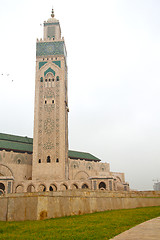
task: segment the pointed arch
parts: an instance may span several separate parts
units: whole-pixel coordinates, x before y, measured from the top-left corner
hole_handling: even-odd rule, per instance
[[[88,173],[87,173],[84,171],[80,171],[78,172],[77,172],[74,178],[76,180],[87,180],[89,177]]]
[[[78,189],[78,184],[77,183],[73,183],[71,186],[71,189],[76,190],[74,189]]]
[[[13,174],[12,170],[7,166],[2,164],[0,164],[0,172],[1,176],[5,176],[14,177]]]
[[[45,192],[46,191],[46,187],[45,184],[40,184],[38,188],[38,192]]]
[[[106,189],[106,185],[105,182],[100,182],[99,185],[99,189],[103,190]]]
[[[84,183],[82,185],[82,189],[89,189],[89,188],[88,184]]]
[[[46,74],[50,72],[53,73],[54,77],[55,75],[55,71],[50,67],[44,72],[44,76],[46,76]]]
[[[29,184],[27,188],[27,192],[35,192],[35,187],[32,183],[30,184]]]
[[[60,185],[60,190],[63,191],[67,190],[68,188],[67,184],[64,183]]]
[[[57,191],[57,187],[56,184],[51,184],[49,188],[49,191],[53,191],[53,192]]]
[[[24,192],[24,188],[23,184],[19,184],[18,186],[17,184],[15,191],[16,193],[20,193]]]

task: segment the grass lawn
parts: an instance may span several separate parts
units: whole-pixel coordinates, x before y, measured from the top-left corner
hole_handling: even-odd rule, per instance
[[[132,209],[122,210],[114,210],[78,216],[65,217],[61,218],[53,219],[38,221],[10,222],[0,222],[0,240],[17,240],[21,239],[26,240],[40,240],[44,239],[47,240],[51,239],[60,240],[64,239],[67,240],[77,240],[79,239],[84,240],[88,240],[92,239],[96,240],[105,239],[109,239],[118,234],[140,223],[153,218],[160,216],[160,207],[147,207],[143,208]]]

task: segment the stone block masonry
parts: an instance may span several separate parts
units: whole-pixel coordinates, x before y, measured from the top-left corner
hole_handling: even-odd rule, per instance
[[[13,221],[36,220],[40,220],[59,217],[83,214],[104,211],[115,209],[125,209],[141,207],[156,206],[160,206],[160,192],[149,191],[147,192],[113,192],[81,190],[68,190],[66,191],[53,192],[35,193],[24,193],[10,194],[0,197],[0,221]]]

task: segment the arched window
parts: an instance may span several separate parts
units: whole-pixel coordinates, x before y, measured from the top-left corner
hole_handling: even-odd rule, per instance
[[[57,164],[59,161],[58,157],[56,160]]]
[[[31,183],[27,188],[27,192],[35,192],[35,188]]]
[[[0,188],[1,192],[0,190],[0,195],[3,193],[5,189],[5,185],[2,183],[0,183]]]
[[[53,184],[51,184],[49,188],[49,191],[57,191],[57,186]]]
[[[16,193],[22,193],[24,189],[23,185],[18,185],[15,190]]]
[[[59,81],[59,76],[57,76],[56,79],[56,81]]]
[[[20,164],[21,162],[21,160],[19,158],[17,161],[17,164]]]
[[[78,188],[77,184],[73,184],[72,187],[72,189],[78,189]]]
[[[106,184],[104,182],[100,182],[99,187],[99,189],[104,190],[102,189],[106,189]]]
[[[82,189],[88,189],[88,185],[87,184],[83,184],[82,187]]]
[[[41,192],[45,192],[46,190],[46,186],[42,184],[40,184],[38,188],[38,191]]]
[[[50,163],[51,161],[50,156],[47,156],[47,163]]]
[[[63,191],[68,189],[68,188],[66,184],[61,184],[60,189],[61,190]]]
[[[41,159],[40,158],[38,162],[41,163]]]

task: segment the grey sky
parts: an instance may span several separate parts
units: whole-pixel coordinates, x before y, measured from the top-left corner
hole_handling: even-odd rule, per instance
[[[126,179],[130,184],[131,188],[141,190],[152,189],[153,179],[160,179],[160,149],[159,145],[160,133],[160,47],[160,0],[102,0],[98,1],[84,0],[79,1],[69,0],[56,0],[52,1],[32,0],[0,0],[0,27],[1,31],[0,46],[0,107],[1,111],[0,132],[32,137],[33,129],[34,105],[34,95],[36,38],[42,37],[42,29],[41,24],[50,17],[50,12],[53,4],[55,11],[55,17],[60,20],[62,34],[65,38],[68,56],[69,103],[70,110],[69,117],[69,141],[70,149],[90,152],[104,161],[110,162],[111,170],[125,172]]]

